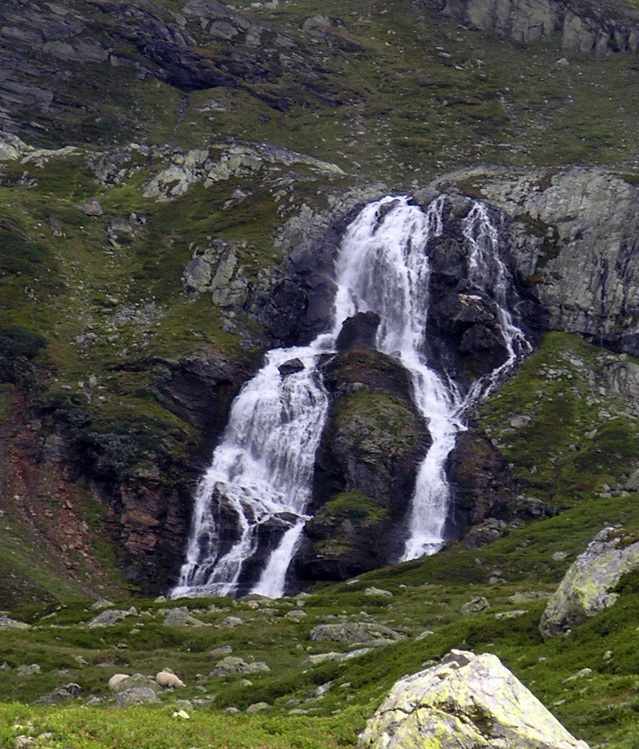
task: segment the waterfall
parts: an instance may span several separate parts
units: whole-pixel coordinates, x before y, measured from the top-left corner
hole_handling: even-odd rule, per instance
[[[410,374],[414,403],[428,424],[432,443],[418,470],[409,523],[409,536],[402,559],[412,559],[441,549],[450,496],[444,465],[459,431],[464,429],[464,414],[479,399],[492,390],[530,347],[508,311],[508,296],[513,282],[499,254],[498,235],[483,204],[474,203],[464,222],[462,231],[468,252],[468,282],[494,301],[508,359],[474,384],[464,397],[455,383],[442,377],[429,364],[425,346],[430,294],[429,240],[443,233],[445,196],[440,196],[424,211],[405,197],[388,197],[367,205],[347,229],[336,264],[336,293],[332,328],[307,346],[271,350],[262,369],[243,387],[232,407],[228,425],[197,491],[191,533],[179,582],[171,596],[228,595],[248,590],[276,598],[284,593],[286,574],[302,534],[311,491],[314,460],[328,412],[328,397],[318,368],[321,355],[332,352],[343,322],[357,312],[375,311],[380,317],[376,346],[379,351],[397,358]],[[280,536],[256,584],[253,559],[276,534]]]

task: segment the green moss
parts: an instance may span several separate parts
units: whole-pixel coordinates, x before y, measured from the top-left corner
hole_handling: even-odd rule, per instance
[[[338,520],[347,519],[355,521],[358,523],[377,522],[388,518],[388,512],[375,504],[370,498],[360,491],[353,491],[340,493],[328,502],[322,509],[320,514],[322,519],[330,517]]]

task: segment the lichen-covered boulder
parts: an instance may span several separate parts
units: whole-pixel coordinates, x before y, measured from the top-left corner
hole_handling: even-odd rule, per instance
[[[639,566],[639,539],[629,535],[619,528],[606,527],[595,536],[587,548],[575,561],[568,570],[556,591],[550,598],[540,621],[540,631],[544,637],[552,637],[574,626],[578,626],[604,609],[614,604],[618,597],[616,593],[611,592],[622,576]]]
[[[359,746],[375,749],[506,749],[588,749],[587,744],[574,738],[495,656],[490,654],[476,655],[467,651],[452,650],[441,663],[397,682],[359,737]]]

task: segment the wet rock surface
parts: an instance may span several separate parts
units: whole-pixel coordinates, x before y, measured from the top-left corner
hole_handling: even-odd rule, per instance
[[[414,487],[416,465],[431,442],[426,427],[410,398],[410,385],[406,371],[390,357],[371,350],[354,348],[337,355],[325,366],[325,382],[333,398],[328,421],[316,461],[312,510],[315,515],[305,528],[305,540],[296,563],[297,574],[304,578],[344,579],[383,564],[401,553],[407,509]]]

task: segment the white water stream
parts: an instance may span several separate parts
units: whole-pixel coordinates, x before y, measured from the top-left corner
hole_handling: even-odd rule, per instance
[[[314,461],[328,410],[328,399],[317,365],[321,355],[334,350],[335,341],[344,321],[358,312],[374,311],[381,317],[376,343],[378,350],[397,358],[411,375],[415,404],[428,423],[432,444],[418,471],[411,512],[409,536],[402,559],[412,559],[441,549],[450,496],[444,468],[467,409],[495,386],[529,348],[521,330],[514,324],[507,308],[508,289],[512,286],[507,269],[499,257],[498,235],[483,205],[475,203],[464,222],[463,232],[469,251],[468,281],[495,301],[498,308],[498,321],[508,355],[505,362],[475,384],[464,398],[455,384],[441,378],[428,364],[425,343],[429,303],[428,241],[443,232],[444,195],[438,198],[424,211],[404,198],[387,197],[366,206],[346,231],[336,265],[336,293],[333,328],[307,346],[271,350],[262,369],[243,388],[232,406],[228,426],[198,489],[186,559],[171,597],[236,594],[244,570],[257,550],[262,532],[275,524],[287,528],[251,591],[272,597],[283,595],[287,571],[302,533],[311,492]],[[229,543],[229,526],[236,539]]]

